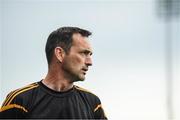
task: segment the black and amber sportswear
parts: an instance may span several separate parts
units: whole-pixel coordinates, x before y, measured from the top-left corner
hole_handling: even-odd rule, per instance
[[[65,92],[58,92],[51,89],[50,89],[46,86],[40,81],[41,82],[34,83],[22,88],[9,93],[0,110],[0,118],[42,118],[40,119],[45,118],[58,119],[56,118],[65,119],[107,119],[105,115],[100,101],[98,97],[90,92],[84,89],[74,85],[71,89]]]

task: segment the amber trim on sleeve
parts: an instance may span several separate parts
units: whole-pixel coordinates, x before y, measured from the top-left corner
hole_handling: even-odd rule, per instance
[[[0,109],[0,113],[1,112],[14,108],[17,108],[23,110],[24,112],[28,112],[28,110],[22,106],[20,105],[14,104],[10,104],[6,106],[4,106]]]

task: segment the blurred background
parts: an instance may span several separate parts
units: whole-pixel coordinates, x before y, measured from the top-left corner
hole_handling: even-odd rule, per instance
[[[0,105],[8,93],[13,90],[24,86],[33,82],[39,81],[44,78],[47,72],[47,64],[45,54],[45,45],[47,38],[52,31],[63,26],[75,26],[90,30],[93,34],[90,39],[94,51],[93,60],[93,65],[90,69],[85,81],[76,84],[91,91],[100,97],[103,106],[107,115],[110,120],[180,120],[180,31],[180,21],[179,17],[180,7],[180,0],[0,0]]]

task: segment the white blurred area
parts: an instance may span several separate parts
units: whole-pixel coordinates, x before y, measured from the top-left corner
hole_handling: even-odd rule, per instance
[[[2,93],[1,95],[2,90],[1,92],[2,85],[1,81],[2,83],[2,18],[1,20],[2,16],[2,1],[0,1],[0,104],[1,106],[2,97]]]
[[[1,12],[0,23],[0,63],[0,105],[2,103],[8,93],[13,90],[33,82],[41,80],[46,74],[47,70],[47,66],[44,48],[48,35],[54,30],[62,26],[77,26],[92,31],[93,35],[90,37],[93,48],[94,48],[93,65],[88,74],[85,81],[77,83],[76,84],[90,90],[98,96],[99,96],[109,120],[168,120],[167,99],[166,59],[165,44],[166,34],[165,29],[166,23],[156,15],[155,0],[104,0],[106,1],[99,0],[87,1],[77,0],[18,0],[1,0],[0,7]],[[180,120],[180,73],[180,40],[180,20],[177,19],[172,22],[173,63],[173,91],[172,95],[173,105],[173,120]]]

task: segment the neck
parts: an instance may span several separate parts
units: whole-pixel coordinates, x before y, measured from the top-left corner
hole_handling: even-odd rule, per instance
[[[64,77],[62,73],[60,71],[53,68],[53,70],[49,69],[47,76],[46,75],[45,79],[42,80],[42,83],[51,89],[57,91],[66,91],[72,88],[73,86],[73,82],[72,82]]]

